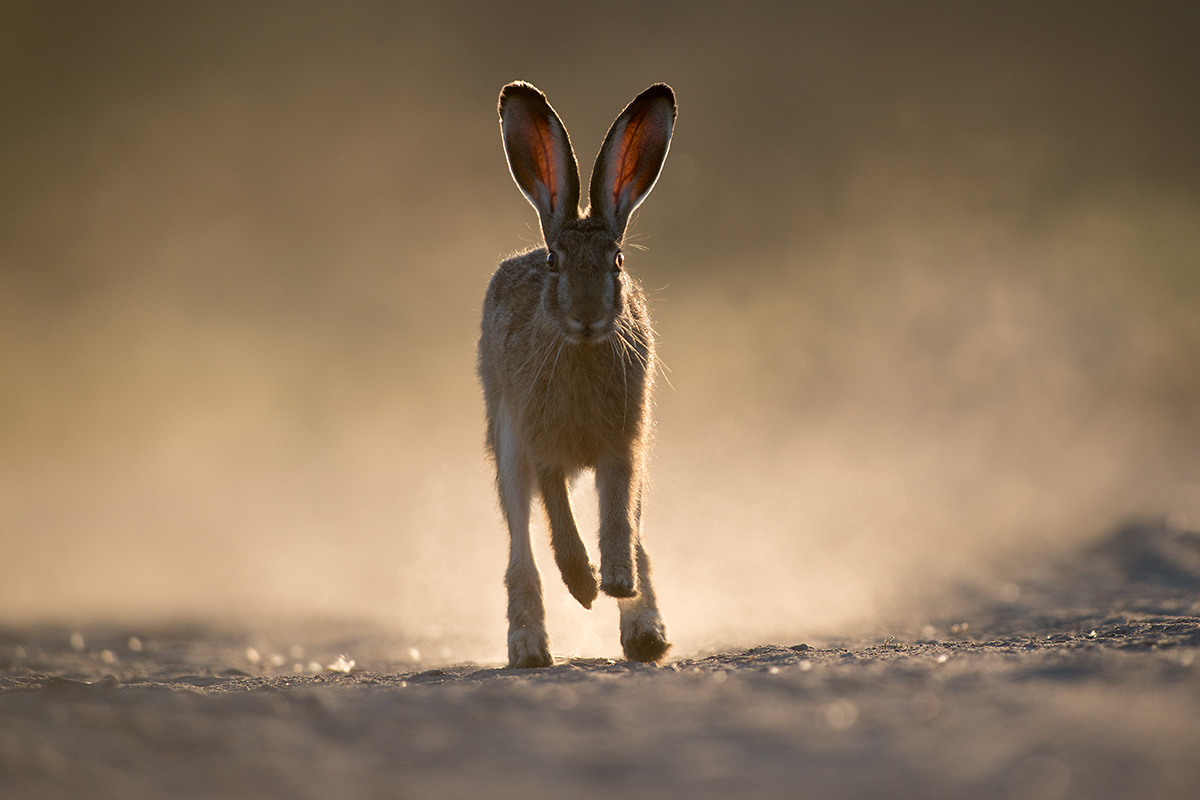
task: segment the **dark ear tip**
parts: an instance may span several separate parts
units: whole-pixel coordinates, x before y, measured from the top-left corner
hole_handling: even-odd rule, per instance
[[[674,114],[676,107],[676,103],[675,94],[672,88],[666,83],[655,83],[642,92],[635,100],[635,102],[641,101],[647,103],[660,100],[667,102]]]
[[[545,95],[536,87],[526,81],[515,81],[507,84],[502,88],[500,93],[498,106],[501,110],[506,103],[515,98],[520,98],[543,103],[547,102]]]

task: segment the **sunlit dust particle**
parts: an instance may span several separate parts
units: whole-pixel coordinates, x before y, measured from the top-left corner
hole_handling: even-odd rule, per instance
[[[725,682],[728,676],[724,670],[716,670],[713,674],[713,681],[718,684],[721,684]]]
[[[776,675],[780,673],[780,670],[778,666],[771,666],[768,670],[769,674]]]
[[[305,651],[303,647],[299,645],[291,645],[289,652],[290,657],[294,660],[299,660],[303,658],[305,654]]]
[[[936,630],[933,626],[929,625],[925,625],[922,629],[922,636],[926,639],[931,639],[935,638],[936,634]]]
[[[82,652],[85,648],[86,644],[83,635],[80,633],[76,632],[71,634],[69,641],[70,647],[77,652]]]
[[[798,666],[801,671],[810,671],[813,667],[813,663],[809,660],[803,660],[799,662]]]
[[[271,664],[275,667],[281,667],[286,663],[286,659],[283,655],[279,654],[273,654],[270,660]]]
[[[939,664],[943,664],[947,662],[949,658],[947,654],[939,654],[934,661]]]
[[[254,647],[247,647],[245,651],[245,656],[248,661],[253,664],[258,664],[261,660],[261,655]]]
[[[103,662],[107,664],[111,664],[115,663],[117,659],[115,654],[112,650],[106,649],[101,651],[100,657]]]
[[[941,709],[941,703],[935,694],[928,692],[921,692],[914,696],[910,703],[910,711],[913,717],[920,721],[928,721],[937,716]]]
[[[136,636],[132,636],[128,639],[127,646],[131,652],[140,653],[143,649],[143,642]]]
[[[408,650],[408,656],[410,661],[417,662],[421,661],[421,655],[418,649],[414,647],[410,647]]]
[[[351,672],[354,667],[356,662],[352,659],[347,659],[345,655],[339,655],[337,659],[326,667],[326,669],[333,672],[346,673]]]
[[[825,706],[822,711],[822,717],[825,724],[829,729],[839,731],[846,730],[853,726],[857,720],[858,712],[856,706],[850,700],[840,699]]]
[[[318,673],[322,671],[322,666],[318,662],[314,661],[310,661],[307,666],[307,671],[311,673]]]

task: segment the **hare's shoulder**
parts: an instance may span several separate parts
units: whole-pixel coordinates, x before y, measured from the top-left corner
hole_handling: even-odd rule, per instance
[[[483,316],[483,326],[485,333],[490,330],[504,338],[502,332],[510,333],[528,326],[537,311],[545,278],[545,248],[540,248],[516,255],[501,262],[491,278],[484,301]]]
[[[487,299],[502,302],[504,298],[516,294],[525,294],[533,291],[539,294],[546,273],[546,248],[542,247],[514,255],[499,264],[490,281]]]

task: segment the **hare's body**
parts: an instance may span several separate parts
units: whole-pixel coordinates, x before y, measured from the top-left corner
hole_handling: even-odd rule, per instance
[[[600,501],[600,590],[620,600],[622,647],[629,658],[654,662],[669,648],[650,580],[649,562],[641,544],[641,510],[645,484],[645,459],[652,428],[651,407],[654,355],[653,333],[641,285],[623,270],[620,246],[628,216],[653,186],[666,154],[674,118],[673,94],[664,85],[653,86],[633,101],[610,130],[593,174],[590,214],[580,217],[578,172],[565,130],[542,94],[528,84],[505,86],[499,105],[506,150],[515,181],[538,211],[547,245],[503,261],[494,274],[485,298],[478,356],[488,420],[487,444],[496,462],[498,490],[510,533],[510,560],[506,579],[509,595],[509,662],[516,667],[547,666],[552,663],[545,626],[541,584],[530,546],[529,517],[534,490],[541,496],[550,524],[555,561],[570,592],[588,609],[597,596],[597,577],[577,529],[569,501],[568,480],[583,469],[594,469]]]
[[[488,412],[489,428],[493,427],[503,400],[529,456],[540,466],[554,467],[570,474],[593,467],[604,458],[630,457],[644,448],[650,422],[646,417],[654,375],[645,368],[654,361],[652,331],[640,285],[626,273],[619,274],[626,310],[621,329],[600,344],[577,346],[564,339],[555,321],[540,312],[547,276],[545,266],[546,250],[542,248],[504,261],[493,276],[487,293],[480,346],[480,368]],[[494,432],[489,430],[489,444],[494,442]]]

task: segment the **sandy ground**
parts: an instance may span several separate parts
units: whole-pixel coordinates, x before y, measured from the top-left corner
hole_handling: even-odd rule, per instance
[[[369,634],[312,626],[304,643],[281,654],[255,648],[263,635],[229,626],[172,625],[155,628],[8,627],[0,630],[0,798],[411,797],[713,797],[1195,798],[1200,790],[1200,534],[1146,523],[1129,526],[1070,559],[1022,577],[1006,599],[983,601],[967,588],[956,593],[957,615],[920,630],[827,642],[779,642],[734,652],[675,658],[659,667],[585,658],[530,672],[461,664],[421,670],[404,647],[371,650]],[[367,656],[352,666],[335,658],[341,649]]]

